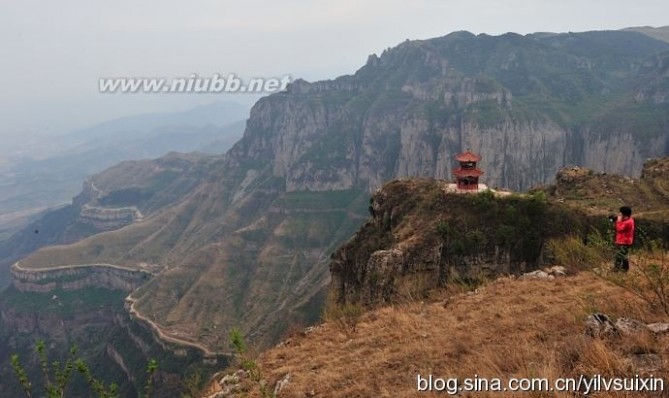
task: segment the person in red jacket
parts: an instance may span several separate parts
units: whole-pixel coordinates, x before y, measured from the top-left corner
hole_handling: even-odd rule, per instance
[[[635,225],[634,220],[631,216],[632,212],[631,208],[627,206],[620,207],[620,214],[617,218],[614,225],[616,234],[615,235],[615,244],[618,248],[615,258],[614,270],[619,271],[627,272],[629,268],[628,254],[630,246],[633,245]]]

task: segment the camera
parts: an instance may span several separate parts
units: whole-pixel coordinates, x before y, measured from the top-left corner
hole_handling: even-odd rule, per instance
[[[617,216],[615,215],[609,215],[608,218],[609,222],[613,223],[614,222],[617,220]]]

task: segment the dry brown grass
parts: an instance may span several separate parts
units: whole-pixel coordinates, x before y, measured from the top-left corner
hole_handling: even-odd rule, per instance
[[[69,245],[48,246],[40,249],[24,259],[22,263],[27,268],[41,269],[61,266],[103,263],[109,263],[131,267],[136,265],[138,261],[121,261],[123,256],[146,237],[158,231],[162,226],[159,222],[148,221],[143,223],[138,223],[122,229],[98,234]]]
[[[442,393],[417,392],[417,374],[441,377],[536,377],[554,378],[594,374],[629,377],[643,371],[630,359],[634,354],[657,353],[667,362],[667,341],[647,335],[606,340],[593,339],[584,335],[584,318],[595,310],[614,317],[632,317],[648,323],[665,320],[656,312],[651,311],[646,303],[629,292],[590,273],[584,273],[552,281],[500,279],[490,283],[474,292],[450,296],[446,292],[429,300],[382,308],[365,313],[358,319],[354,334],[333,323],[326,323],[307,335],[297,334],[260,357],[258,362],[271,385],[290,372],[290,383],[278,396],[283,397],[340,397],[428,397],[446,395]],[[496,397],[568,397],[567,393],[508,393],[490,392],[459,396]],[[590,396],[635,396],[627,394],[609,395],[600,393]],[[669,377],[665,369],[654,375]]]
[[[669,193],[665,175],[669,169],[669,157],[649,161],[644,167],[642,179],[637,179],[611,174],[595,173],[583,168],[576,172],[567,171],[568,179],[563,182],[558,181],[555,193],[551,200],[563,199],[568,206],[604,216],[611,213],[617,214],[619,208],[623,203],[634,208],[634,216],[665,221],[669,221],[669,210],[666,206],[669,202]]]
[[[669,318],[669,254],[665,251],[657,248],[653,250],[646,250],[638,255],[630,256],[630,269],[628,273],[623,274],[619,274],[612,272],[603,272],[602,275],[608,280],[630,291],[648,303],[651,307],[663,312]]]

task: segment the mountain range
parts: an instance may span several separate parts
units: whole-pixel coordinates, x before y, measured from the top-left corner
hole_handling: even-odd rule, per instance
[[[122,161],[155,158],[171,151],[191,152],[196,151],[212,154],[223,153],[241,137],[248,112],[247,107],[231,102],[218,102],[180,112],[134,115],[113,120],[56,137],[48,137],[37,140],[27,139],[21,144],[3,148],[0,152],[0,185],[3,189],[0,195],[0,240],[7,237],[46,210],[65,204],[81,187],[81,182],[87,177]]]
[[[129,270],[151,270],[151,279],[130,293],[132,308],[159,335],[221,353],[228,351],[228,330],[237,326],[259,348],[274,344],[289,328],[317,321],[326,299],[331,255],[370,217],[370,195],[389,180],[423,177],[451,180],[455,154],[469,149],[482,155],[483,183],[518,191],[553,182],[558,170],[568,165],[588,166],[598,172],[639,176],[646,158],[669,155],[669,43],[630,30],[579,33],[488,36],[459,31],[440,38],[405,42],[370,58],[355,74],[313,84],[298,79],[285,91],[260,99],[252,109],[242,138],[225,155],[171,154],[155,160],[124,162],[89,178],[70,206],[47,214],[0,245],[0,258],[20,260],[20,269],[13,268],[14,285],[37,294],[25,270],[49,273],[53,268],[87,265],[94,274],[95,264],[109,264]],[[58,272],[39,282],[61,290],[71,277]],[[367,261],[354,256],[346,262]]]

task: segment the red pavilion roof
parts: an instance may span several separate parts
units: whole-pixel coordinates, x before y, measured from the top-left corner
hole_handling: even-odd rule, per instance
[[[456,160],[459,162],[477,162],[481,160],[481,156],[478,155],[470,151],[466,151],[456,156]]]
[[[459,168],[454,170],[453,173],[456,177],[478,177],[484,174],[484,172],[477,168],[471,169],[463,169]]]

